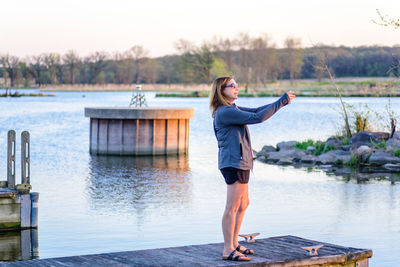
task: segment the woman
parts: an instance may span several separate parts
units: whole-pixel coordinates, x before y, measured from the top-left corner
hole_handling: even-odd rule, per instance
[[[210,97],[210,107],[214,121],[214,130],[218,143],[219,150],[218,159],[218,166],[224,178],[227,185],[227,198],[226,205],[222,220],[222,227],[224,239],[224,249],[221,258],[225,260],[246,261],[251,259],[246,255],[255,253],[238,243],[238,236],[244,214],[249,204],[248,189],[249,173],[253,166],[253,156],[248,128],[247,124],[261,123],[270,117],[282,107],[290,103],[295,96],[293,92],[285,93],[280,99],[273,103],[256,108],[248,108],[236,106],[234,103],[238,96],[238,86],[233,77],[220,77],[215,80],[212,86]]]

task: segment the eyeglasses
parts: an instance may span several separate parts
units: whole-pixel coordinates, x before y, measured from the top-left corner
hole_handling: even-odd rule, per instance
[[[238,87],[237,83],[229,83],[231,84],[227,84],[224,88],[230,87],[237,88],[238,88]]]

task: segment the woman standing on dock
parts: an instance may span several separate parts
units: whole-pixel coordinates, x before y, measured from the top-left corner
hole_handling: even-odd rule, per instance
[[[248,189],[248,184],[250,171],[253,167],[253,154],[251,146],[249,131],[246,125],[260,123],[268,119],[282,107],[290,103],[295,96],[293,92],[287,92],[278,101],[257,108],[237,107],[234,102],[238,97],[238,86],[233,77],[220,77],[215,80],[212,86],[210,97],[210,108],[212,112],[214,129],[215,134],[218,142],[219,151],[218,158],[218,166],[224,178],[227,185],[227,198],[226,205],[222,220],[222,228],[224,239],[224,249],[221,258],[225,260],[246,261],[250,260],[247,254],[253,254],[253,251],[238,244],[238,236],[244,214],[249,204]]]

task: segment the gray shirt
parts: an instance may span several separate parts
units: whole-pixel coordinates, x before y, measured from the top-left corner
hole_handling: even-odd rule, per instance
[[[244,170],[252,169],[253,165],[253,155],[248,127],[245,125],[260,123],[268,119],[282,107],[288,104],[289,100],[289,96],[286,92],[280,99],[275,102],[256,108],[250,108],[237,106],[234,104],[227,106],[223,105],[217,108],[214,119],[214,130],[218,143],[219,150],[218,159],[218,168],[232,167]]]

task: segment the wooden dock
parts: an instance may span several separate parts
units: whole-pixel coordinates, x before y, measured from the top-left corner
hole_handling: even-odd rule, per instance
[[[241,243],[254,250],[255,254],[251,256],[252,260],[248,262],[241,262],[225,261],[221,259],[221,254],[223,247],[222,243],[177,247],[110,253],[46,259],[37,259],[26,261],[4,263],[0,263],[0,266],[41,266],[45,267],[49,266],[56,267],[61,266],[65,267],[72,266],[88,266],[92,267],[105,266],[185,266],[270,266],[278,267],[299,266],[327,266],[334,267],[343,266],[348,267],[352,266],[363,267],[368,267],[368,260],[372,255],[372,250],[346,247],[310,240],[288,235],[284,236],[261,239],[257,239],[255,243]],[[325,245],[318,250],[319,255],[315,256],[310,256],[302,247],[321,245]]]

